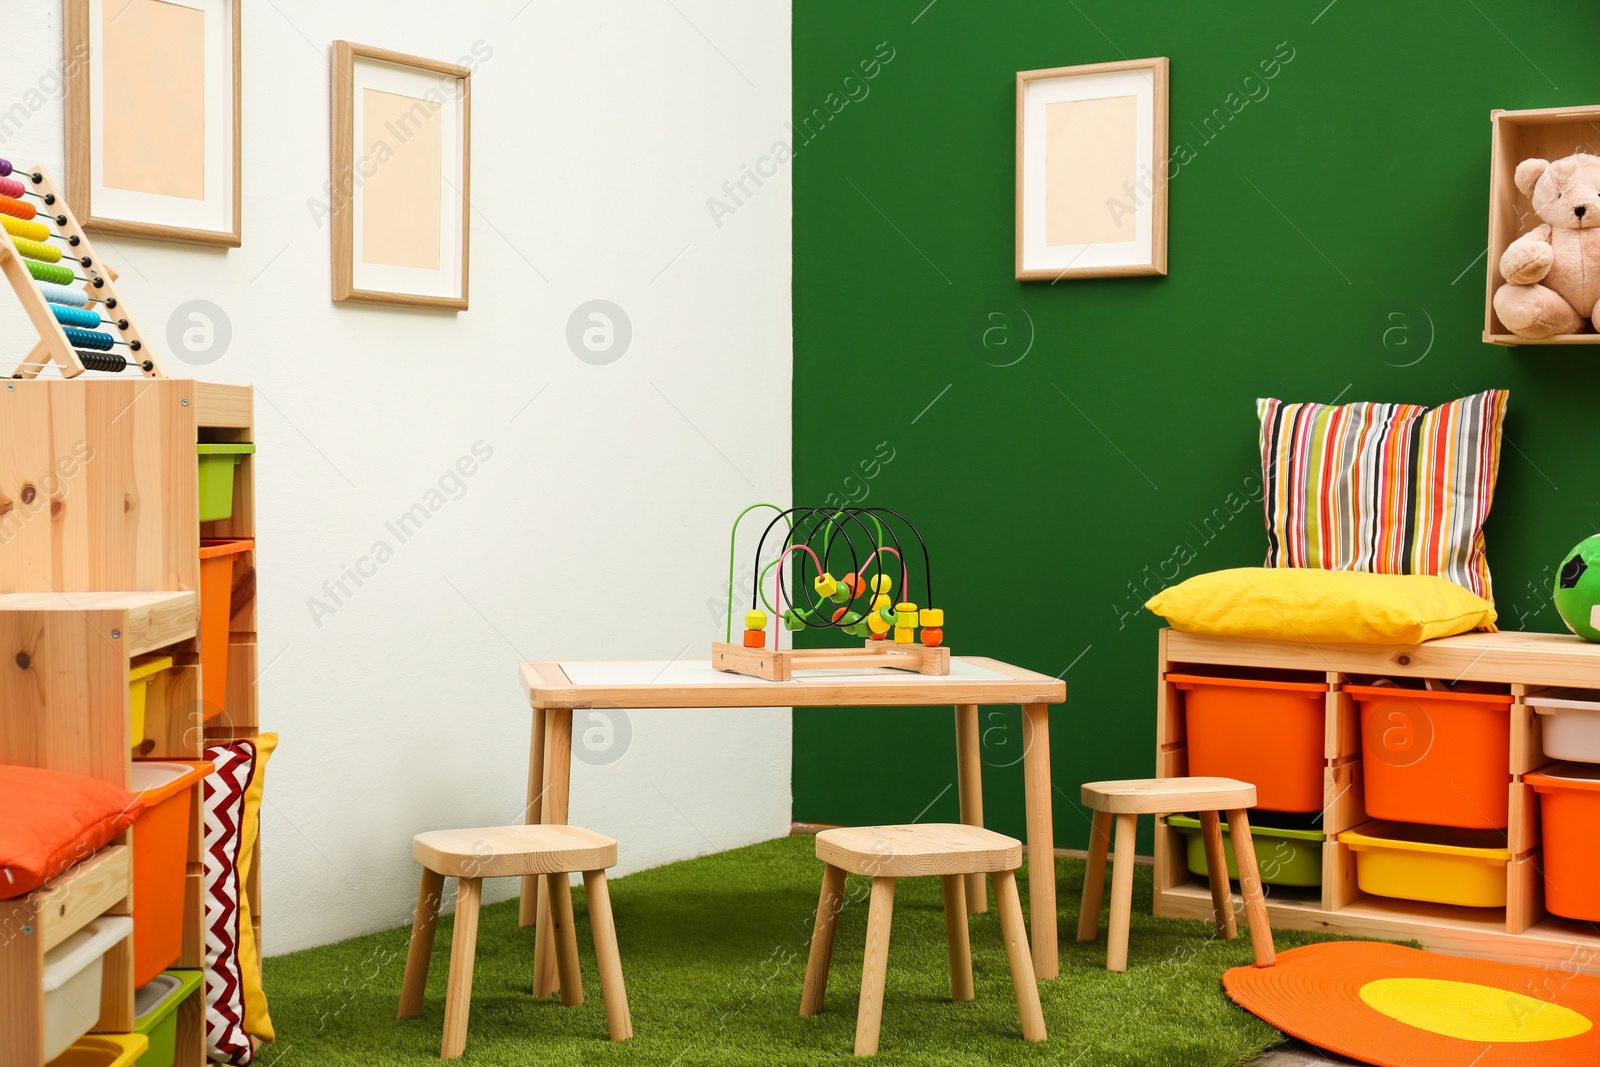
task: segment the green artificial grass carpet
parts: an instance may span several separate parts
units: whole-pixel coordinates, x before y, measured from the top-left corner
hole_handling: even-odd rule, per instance
[[[515,900],[483,909],[464,1064],[771,1065],[847,1064],[852,1054],[866,918],[867,879],[849,878],[823,1014],[803,1019],[797,1013],[822,872],[811,837],[797,836],[672,864],[614,880],[611,893],[636,1037],[624,1043],[608,1042],[581,884],[573,889],[586,999],[580,1008],[562,1008],[557,997],[535,1001],[530,994],[534,930],[518,927]],[[1249,936],[1218,942],[1211,924],[1152,918],[1150,868],[1137,869],[1128,972],[1115,975],[1104,970],[1105,932],[1092,944],[1073,941],[1085,864],[1063,859],[1058,861],[1062,976],[1039,986],[1050,1040],[1038,1045],[1022,1041],[995,908],[971,918],[976,1001],[951,1003],[940,882],[935,878],[902,879],[897,887],[879,1057],[882,1064],[1052,1063],[1089,1067],[1235,1067],[1284,1040],[1279,1032],[1231,1003],[1220,986],[1223,971],[1252,961]],[[410,926],[265,960],[264,978],[279,1044],[263,1048],[256,1063],[270,1067],[379,1067],[438,1064],[452,919],[440,919],[423,1012],[412,1020],[395,1019]],[[1331,937],[1278,930],[1278,950]]]

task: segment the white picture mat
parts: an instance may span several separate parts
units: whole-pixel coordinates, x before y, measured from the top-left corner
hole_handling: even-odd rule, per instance
[[[234,225],[233,180],[234,147],[233,110],[234,90],[232,0],[162,0],[204,13],[205,114],[205,200],[195,200],[106,187],[103,174],[104,117],[103,80],[91,75],[89,88],[90,170],[90,205],[95,217],[217,232],[232,233]],[[104,55],[104,6],[121,0],[89,0],[90,57]]]
[[[760,680],[717,670],[706,660],[651,661],[558,661],[571,683],[581,685],[645,685],[680,686],[747,685]],[[796,670],[792,681],[801,682],[812,680],[832,683],[843,677],[866,684],[901,684],[911,677],[906,671],[892,668],[865,668],[858,669]],[[948,681],[1007,680],[1009,676],[953,657],[949,676],[916,676],[919,682],[935,683]]]
[[[1023,270],[1058,269],[1145,265],[1153,262],[1154,235],[1153,212],[1156,161],[1154,157],[1154,70],[1142,69],[1029,80],[1025,83],[1023,153]],[[1132,242],[1051,246],[1045,244],[1046,194],[1046,110],[1049,103],[1117,97],[1130,95],[1136,98],[1136,174],[1152,176],[1145,186],[1153,192],[1149,195],[1136,192],[1135,238]]]
[[[465,157],[464,95],[461,80],[449,76],[359,56],[352,61],[353,105],[352,216],[352,285],[354,289],[453,298],[462,296],[462,245],[463,195],[462,186]],[[363,168],[378,165],[361,157],[365,119],[365,91],[370,88],[382,92],[428,100],[430,91],[442,96],[444,103],[437,115],[443,147],[439,213],[441,224],[439,269],[429,270],[363,262],[365,204]]]

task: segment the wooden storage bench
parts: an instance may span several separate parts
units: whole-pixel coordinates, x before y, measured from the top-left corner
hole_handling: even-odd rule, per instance
[[[1537,798],[1524,776],[1546,763],[1538,717],[1525,699],[1552,687],[1600,688],[1600,646],[1570,635],[1519,633],[1467,634],[1412,646],[1326,645],[1207,636],[1165,629],[1159,636],[1156,775],[1176,778],[1190,773],[1182,691],[1167,678],[1169,673],[1299,671],[1327,679],[1324,729],[1322,829],[1326,834],[1321,888],[1289,889],[1268,886],[1268,909],[1273,927],[1318,930],[1358,937],[1413,940],[1438,951],[1600,974],[1600,929],[1549,915],[1544,908]],[[1359,708],[1345,688],[1355,676],[1470,681],[1506,687],[1513,699],[1509,714],[1509,801],[1507,903],[1505,908],[1468,908],[1368,895],[1357,887],[1354,851],[1334,837],[1369,820],[1364,804]],[[1182,831],[1158,818],[1155,845],[1155,915],[1204,921],[1211,916],[1211,894],[1204,880],[1188,872]],[[1241,720],[1237,729],[1248,732],[1253,724]]]

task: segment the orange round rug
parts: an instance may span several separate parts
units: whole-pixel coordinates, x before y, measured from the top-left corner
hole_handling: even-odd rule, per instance
[[[1298,947],[1279,954],[1274,967],[1238,967],[1223,974],[1224,989],[1235,1002],[1277,1028],[1312,1045],[1380,1067],[1594,1067],[1600,1063],[1600,978],[1577,974],[1574,961],[1545,968],[1478,960],[1368,942],[1332,942]]]

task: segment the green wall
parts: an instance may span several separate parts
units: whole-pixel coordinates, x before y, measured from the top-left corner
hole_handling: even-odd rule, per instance
[[[953,651],[999,657],[1067,679],[1069,701],[1052,716],[1057,846],[1083,847],[1088,824],[1076,802],[1081,781],[1152,774],[1157,620],[1136,607],[1168,579],[1260,562],[1264,551],[1254,398],[1439,402],[1496,385],[1512,391],[1501,475],[1488,537],[1503,628],[1560,630],[1547,590],[1564,551],[1600,526],[1599,347],[1493,347],[1482,344],[1490,109],[1600,103],[1600,9],[1558,0],[1476,0],[1475,4],[1236,0],[1225,5],[1084,0],[897,0],[891,3],[796,0],[794,14],[794,496],[801,503],[860,498],[910,514],[929,538]],[[1184,161],[1170,185],[1170,277],[1018,284],[1014,279],[1014,71],[1155,55],[1171,57],[1171,150]],[[797,711],[794,717],[795,818],[833,824],[956,819],[951,713],[944,709]],[[991,827],[1022,834],[1019,714],[996,708],[985,719],[986,806]],[[1258,64],[1293,53],[1267,81]]]

